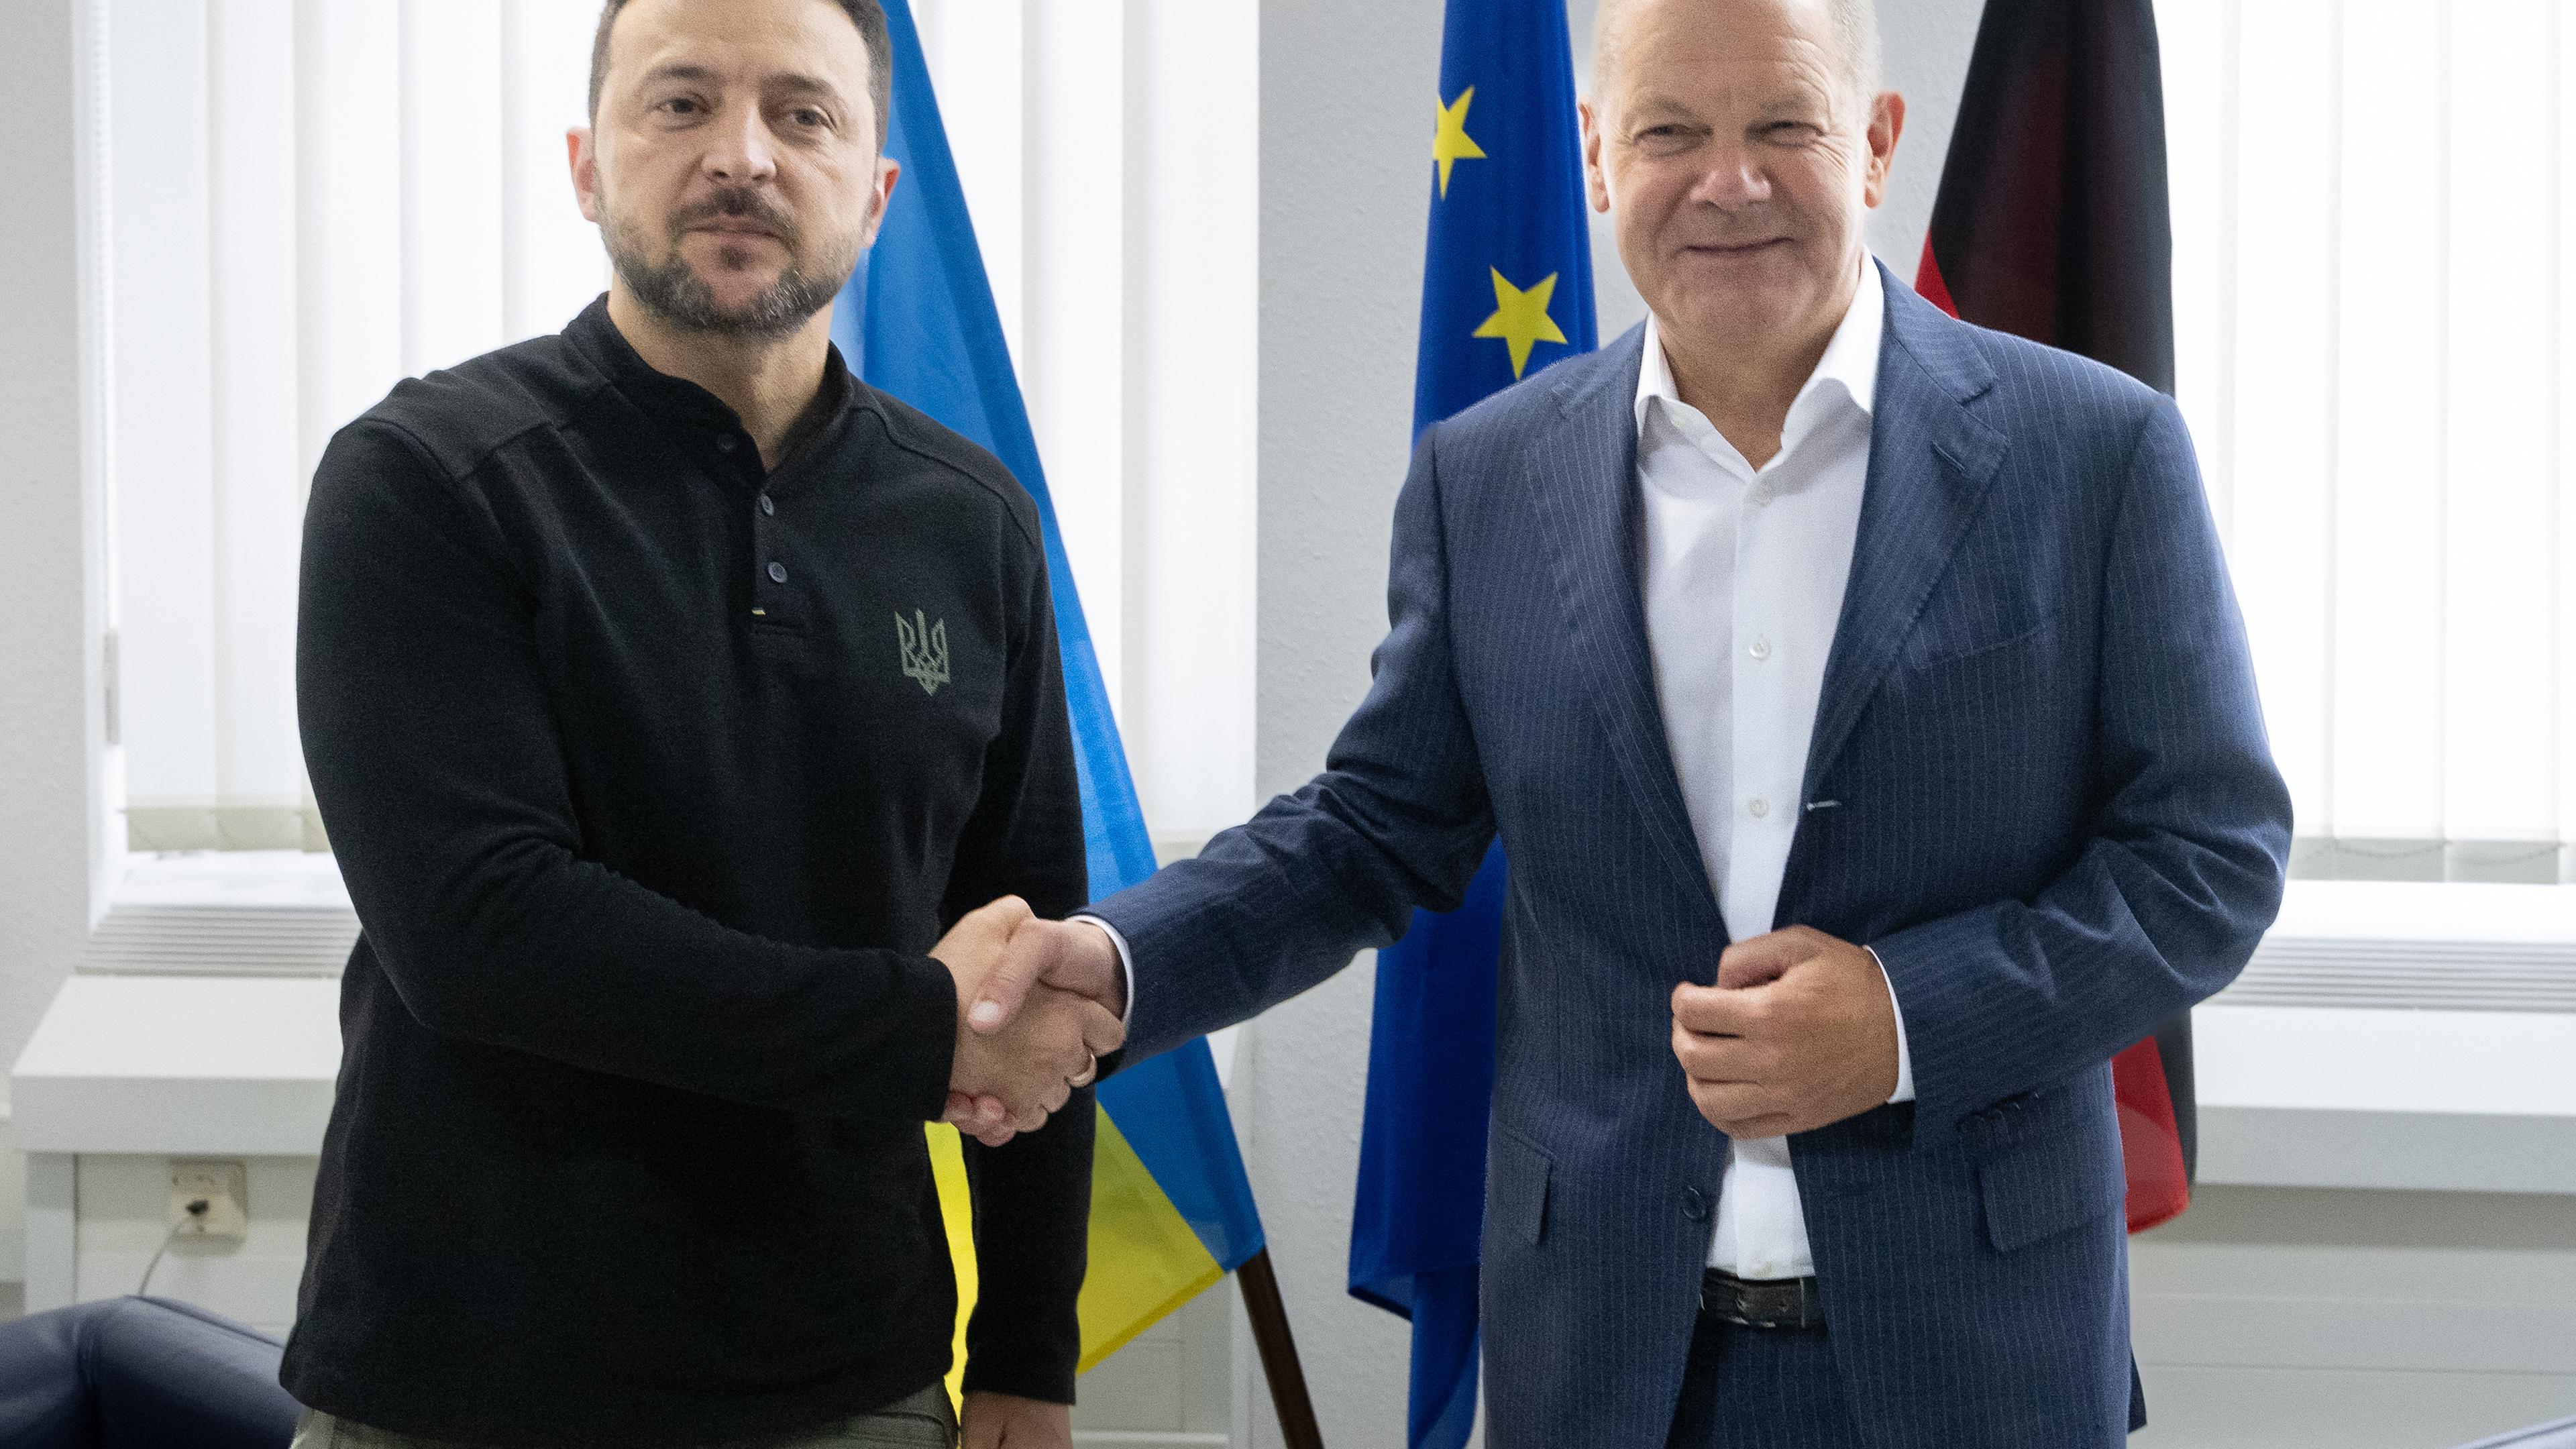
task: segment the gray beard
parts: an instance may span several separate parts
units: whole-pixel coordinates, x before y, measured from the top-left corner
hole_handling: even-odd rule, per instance
[[[677,330],[717,337],[768,340],[791,334],[832,303],[857,265],[858,247],[849,245],[845,263],[816,272],[794,260],[768,288],[740,307],[727,308],[679,252],[676,237],[664,260],[656,264],[647,258],[635,228],[613,214],[601,233],[615,272],[642,307],[665,324]],[[788,239],[791,257],[797,256],[797,239]]]

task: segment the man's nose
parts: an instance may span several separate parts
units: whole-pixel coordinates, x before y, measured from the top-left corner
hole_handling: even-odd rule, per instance
[[[1751,147],[1740,144],[1717,146],[1706,167],[1692,187],[1688,200],[1731,210],[1766,201],[1770,194],[1770,184]]]
[[[716,128],[716,136],[702,164],[710,179],[728,185],[754,184],[773,177],[776,169],[776,142],[759,107],[745,107]]]

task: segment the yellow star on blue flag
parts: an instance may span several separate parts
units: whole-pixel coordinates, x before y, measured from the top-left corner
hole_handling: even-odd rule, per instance
[[[1499,269],[1490,269],[1498,309],[1471,334],[1478,339],[1503,339],[1507,344],[1515,381],[1522,376],[1536,341],[1566,343],[1569,339],[1549,314],[1549,306],[1559,275],[1553,272],[1526,290],[1515,287]]]
[[[1434,158],[1438,168],[1439,196],[1446,199],[1454,165],[1458,160],[1484,158],[1487,154],[1465,130],[1466,118],[1475,94],[1475,87],[1469,86],[1461,93],[1456,102],[1439,106],[1434,143]]]

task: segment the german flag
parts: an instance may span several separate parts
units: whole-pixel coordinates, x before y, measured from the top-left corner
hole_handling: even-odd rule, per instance
[[[2171,252],[2161,74],[2152,0],[1987,0],[1916,281],[1917,293],[1964,320],[2065,349],[2110,365],[2169,395],[2174,389]],[[2196,1155],[2191,1026],[2186,1012],[2115,1058],[2114,1075],[2128,1184],[2127,1219],[2133,1233],[2169,1220],[2187,1208]]]

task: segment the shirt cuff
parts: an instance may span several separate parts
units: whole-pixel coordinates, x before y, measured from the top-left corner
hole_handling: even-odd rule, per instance
[[[1887,991],[1896,1030],[1897,1079],[1895,1089],[1886,1101],[1890,1104],[1914,1101],[1916,1094],[1909,1049],[1900,1003],[1884,964],[1873,948],[1864,947],[1879,966]],[[1122,956],[1125,948],[1121,942]]]
[[[1100,929],[1112,943],[1120,959],[1124,973],[1125,987],[1124,1010],[1122,1014],[1122,1026],[1130,1022],[1135,1002],[1135,976],[1130,948],[1122,933],[1107,921],[1094,915],[1076,914],[1067,919],[1089,924]],[[1909,1098],[1911,1090],[1909,1073],[1903,1078]],[[1902,1039],[1900,1026],[1900,1055],[1902,1052]]]

